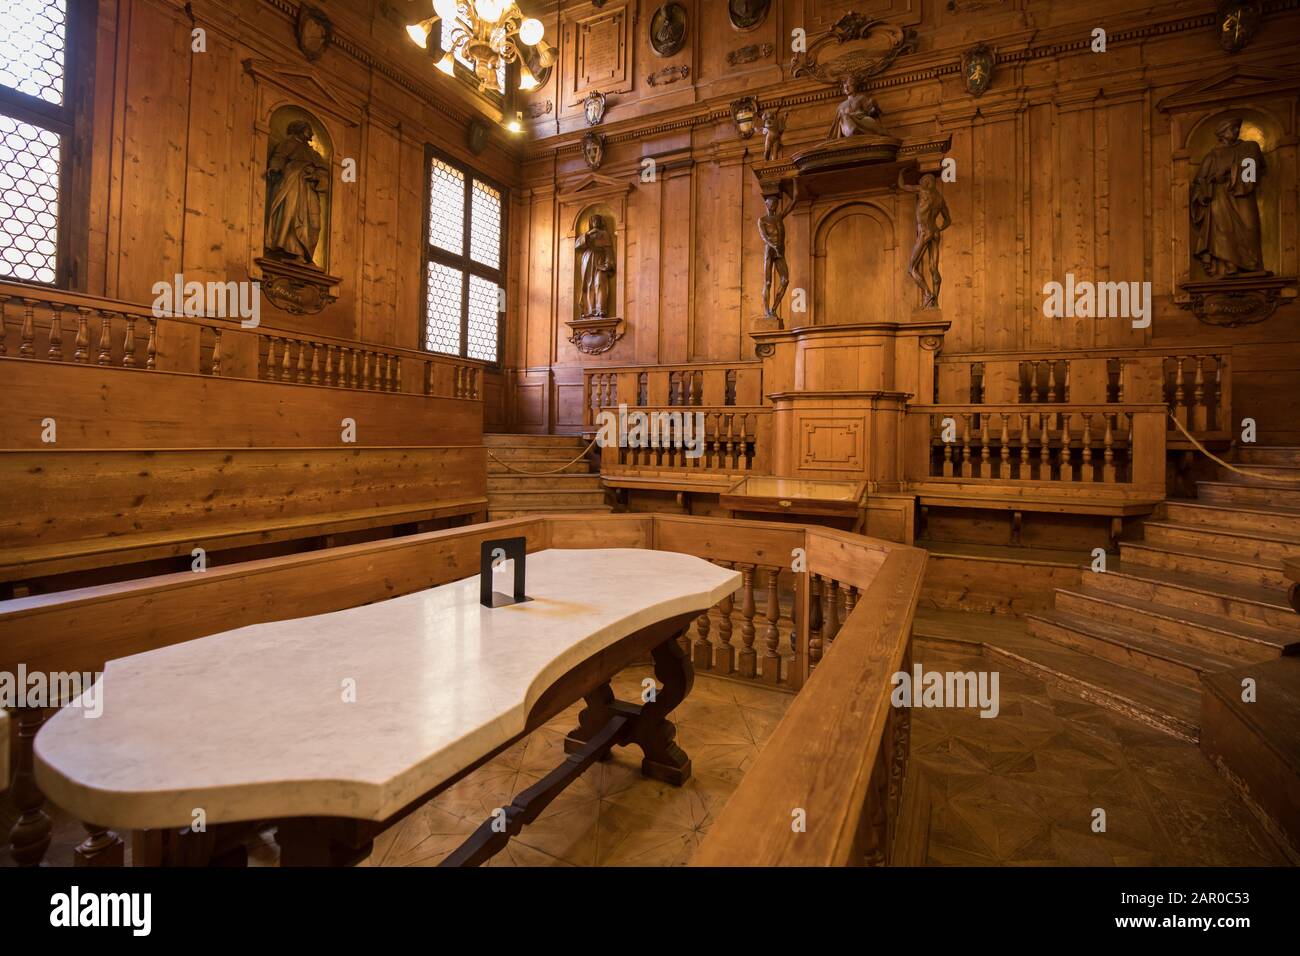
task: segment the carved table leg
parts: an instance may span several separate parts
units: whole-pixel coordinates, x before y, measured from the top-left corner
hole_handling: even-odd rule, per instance
[[[89,823],[82,823],[88,835],[84,841],[74,849],[73,866],[94,867],[124,867],[125,845],[115,832],[104,827]]]
[[[664,685],[652,701],[642,706],[630,729],[630,739],[643,750],[642,775],[680,786],[691,777],[691,760],[675,742],[676,727],[666,716],[685,699],[693,685],[694,667],[675,637],[658,645],[652,653],[656,678]]]
[[[10,831],[9,842],[12,857],[19,866],[40,866],[51,841],[52,823],[44,808],[45,798],[36,784],[33,767],[33,740],[46,718],[42,708],[21,707],[15,709],[18,734],[11,798],[18,816]]]
[[[565,740],[564,748],[567,755],[576,753],[608,724],[615,715],[614,706],[617,702],[609,682],[584,695],[586,706],[578,715],[579,726],[569,732]],[[607,751],[597,759],[604,760],[610,758]]]

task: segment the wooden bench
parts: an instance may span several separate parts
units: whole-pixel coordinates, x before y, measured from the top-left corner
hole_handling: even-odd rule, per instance
[[[344,448],[254,448],[109,451],[0,451],[0,509],[0,583],[26,582],[70,573],[182,557],[188,563],[195,547],[210,552],[323,537],[368,530],[409,526],[460,516],[482,521],[486,508],[483,450],[473,447]]]

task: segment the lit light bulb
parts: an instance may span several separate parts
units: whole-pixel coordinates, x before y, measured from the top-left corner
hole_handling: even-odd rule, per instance
[[[522,91],[529,91],[537,89],[540,85],[534,75],[524,67],[520,70],[519,88]]]
[[[452,54],[449,50],[436,64],[436,69],[449,76],[454,76],[454,59]]]
[[[474,0],[475,9],[479,17],[491,23],[495,23],[502,15],[504,11],[504,5],[503,0]]]
[[[455,0],[434,0],[433,6],[437,16],[445,22],[450,22],[456,19],[458,12],[458,6]]]
[[[539,42],[543,37],[544,33],[544,26],[540,21],[534,18],[527,18],[521,24],[519,30],[519,36],[522,42],[526,45],[532,46]]]
[[[408,25],[406,30],[411,40],[422,48],[427,48],[427,41],[431,26],[430,22],[427,20],[420,23]]]

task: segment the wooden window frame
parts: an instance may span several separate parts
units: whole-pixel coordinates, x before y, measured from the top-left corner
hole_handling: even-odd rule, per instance
[[[22,282],[77,291],[85,291],[89,228],[89,199],[91,152],[91,97],[99,0],[67,0],[65,28],[63,102],[57,105],[0,84],[0,112],[16,120],[48,130],[60,138],[60,161],[55,279],[52,284],[3,276],[0,281]]]
[[[426,145],[424,168],[424,215],[422,221],[425,255],[421,267],[420,283],[422,307],[418,338],[421,350],[437,355],[449,355],[429,348],[426,338],[428,315],[428,265],[432,262],[461,271],[460,347],[458,357],[468,358],[469,312],[469,284],[471,275],[493,282],[502,290],[506,290],[508,233],[508,191],[499,182],[431,145]],[[464,178],[464,216],[462,226],[462,253],[458,255],[435,246],[432,241],[431,166],[435,159],[457,170]],[[493,268],[474,260],[471,253],[472,196],[475,179],[497,191],[501,198],[500,243],[497,268]],[[496,357],[487,364],[500,368],[504,347],[505,311],[497,310]]]

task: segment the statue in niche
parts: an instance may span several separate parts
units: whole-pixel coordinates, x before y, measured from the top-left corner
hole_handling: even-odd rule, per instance
[[[898,182],[900,189],[916,194],[916,240],[908,263],[908,274],[922,291],[922,308],[936,308],[940,288],[939,255],[941,233],[952,224],[948,208],[938,186],[937,178],[932,174],[922,175],[917,186],[907,186],[901,170]]]
[[[789,271],[785,253],[785,220],[797,202],[797,182],[789,202],[781,209],[781,194],[773,193],[763,196],[767,212],[758,219],[759,232],[764,244],[764,273],[763,302],[766,318],[777,318],[781,302],[789,286]],[[780,280],[773,294],[773,277]]]
[[[831,140],[864,135],[869,136],[892,137],[879,121],[881,112],[874,99],[864,91],[864,81],[855,75],[844,78],[842,88],[846,98],[839,106],[827,138]]]
[[[296,120],[288,124],[286,138],[275,147],[270,157],[266,174],[269,187],[265,235],[266,255],[289,260],[299,260],[311,266],[317,266],[313,259],[320,237],[322,214],[322,196],[328,192],[331,170],[323,156],[310,145],[313,135],[311,125],[306,120]]]
[[[780,155],[783,134],[786,128],[787,117],[774,109],[768,109],[762,113],[762,128],[764,139],[764,148],[763,157],[764,161],[778,159]]]
[[[594,213],[589,218],[586,231],[577,238],[574,246],[579,258],[580,290],[579,314],[583,318],[602,318],[608,316],[613,297],[614,278],[616,269],[613,236],[606,226],[604,216]]]
[[[1236,118],[1223,121],[1215,130],[1219,143],[1205,156],[1192,183],[1189,210],[1192,228],[1192,252],[1211,278],[1264,272],[1261,227],[1256,188],[1265,161],[1258,143],[1240,140],[1242,119]]]

